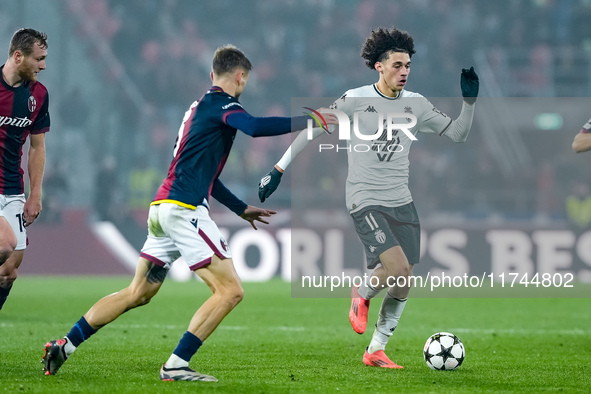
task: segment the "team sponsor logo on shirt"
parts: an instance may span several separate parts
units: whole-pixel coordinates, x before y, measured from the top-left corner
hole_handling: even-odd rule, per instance
[[[34,112],[36,108],[37,105],[35,97],[31,95],[28,99],[28,108],[30,112]]]
[[[27,127],[31,125],[32,124],[32,120],[31,120],[26,117],[18,117],[0,116],[0,127],[7,125],[9,126],[20,127]]]
[[[227,109],[233,106],[238,106],[242,108],[241,104],[238,102],[232,102],[230,103],[223,106],[222,105],[222,109],[226,110]]]
[[[228,245],[224,238],[220,238],[220,243],[223,249],[223,250],[227,252],[228,250]]]
[[[447,117],[447,115],[436,108],[434,107],[433,106],[432,111],[439,114],[444,117]]]

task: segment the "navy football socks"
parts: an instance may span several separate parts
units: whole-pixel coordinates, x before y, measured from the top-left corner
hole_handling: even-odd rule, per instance
[[[0,287],[0,310],[1,310],[9,294],[12,287],[12,284],[9,288]]]
[[[190,332],[186,331],[181,339],[178,344],[173,353],[180,358],[188,362],[197,351],[202,344],[202,341],[196,336]]]
[[[66,336],[75,347],[77,347],[86,340],[92,335],[98,331],[91,327],[83,316],[81,319],[74,325],[70,331]]]

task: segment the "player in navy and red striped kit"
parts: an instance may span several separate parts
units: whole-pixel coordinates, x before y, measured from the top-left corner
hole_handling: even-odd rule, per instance
[[[26,229],[38,216],[41,211],[41,192],[45,161],[45,133],[49,131],[50,123],[48,108],[49,104],[47,89],[37,79],[37,74],[45,68],[45,61],[47,54],[47,35],[32,29],[20,29],[14,33],[10,43],[8,61],[1,67],[2,79],[0,86],[0,308],[1,310],[17,276],[18,268],[22,261],[27,243]],[[22,147],[30,134],[30,147],[28,157],[28,172],[30,183],[30,195],[25,200],[23,174],[21,167]]]
[[[245,87],[252,66],[244,54],[233,46],[226,46],[218,49],[214,55],[211,77],[214,85],[199,101],[194,102],[186,113],[178,133],[168,174],[151,204],[148,221],[149,236],[142,249],[134,278],[130,286],[97,302],[74,326],[65,338],[46,343],[44,359],[46,375],[53,375],[80,344],[101,328],[128,310],[146,304],[159,290],[172,263],[182,256],[191,270],[195,271],[211,289],[213,294],[196,312],[174,352],[160,370],[160,380],[217,381],[214,377],[199,373],[189,367],[190,359],[228,313],[242,300],[243,292],[239,278],[234,268],[229,248],[216,225],[209,216],[209,196],[213,197],[252,225],[256,230],[255,221],[267,223],[265,219],[276,212],[247,205],[228,190],[218,178],[229,154],[238,129],[253,137],[279,135],[306,128],[308,117],[253,117],[244,110],[238,99]],[[326,115],[326,123],[337,124],[336,116]]]

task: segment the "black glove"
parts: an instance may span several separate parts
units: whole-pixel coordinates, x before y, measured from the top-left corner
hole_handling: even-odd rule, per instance
[[[461,87],[462,93],[464,100],[470,104],[473,104],[476,100],[478,95],[479,89],[479,79],[473,67],[469,69],[462,69],[461,78]]]
[[[276,190],[279,185],[281,178],[283,174],[274,167],[270,172],[261,179],[259,185],[259,191],[258,193],[260,201],[263,202]]]

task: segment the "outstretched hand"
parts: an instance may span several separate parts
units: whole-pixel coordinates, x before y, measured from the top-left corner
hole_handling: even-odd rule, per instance
[[[276,211],[264,209],[248,205],[244,212],[239,216],[249,222],[254,229],[257,230],[257,228],[254,222],[257,221],[267,224],[270,224],[265,220],[261,218],[265,217],[269,217],[277,213]]]
[[[310,110],[312,113],[307,114],[316,120],[317,125],[323,129],[327,134],[331,134],[335,127],[333,127],[331,131],[328,126],[338,126],[339,124],[339,120],[333,109],[327,108],[322,107],[316,110],[311,108],[305,107],[303,108]]]
[[[281,180],[283,173],[278,170],[276,166],[262,178],[259,183],[259,191],[258,193],[260,201],[263,202],[277,189]]]
[[[339,123],[338,117],[334,114],[334,110],[328,108],[322,107],[316,110],[322,115],[327,124],[332,125],[338,125]]]
[[[461,81],[460,81],[462,93],[464,99],[467,103],[472,104],[476,101],[479,91],[479,80],[478,76],[474,70],[474,67],[470,67],[470,69],[462,69],[461,76]]]
[[[42,209],[42,205],[41,198],[36,198],[32,196],[29,196],[24,205],[23,214],[24,226],[27,227],[35,221],[39,215]]]

